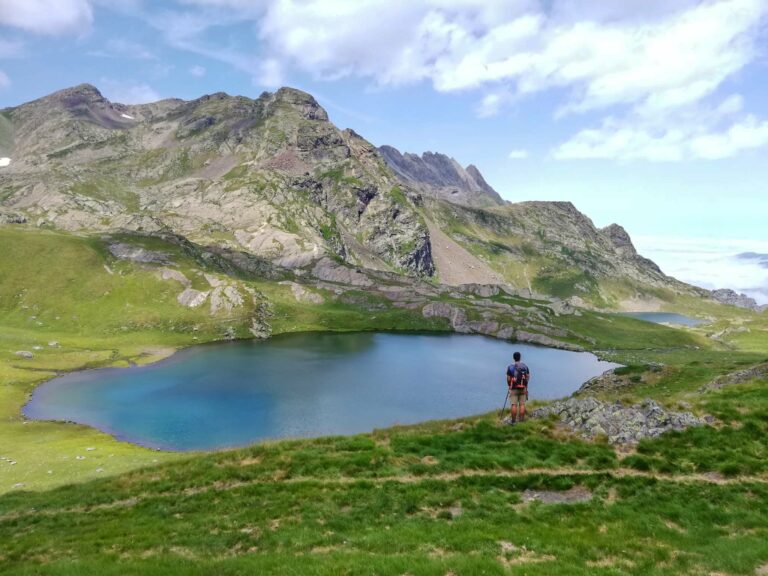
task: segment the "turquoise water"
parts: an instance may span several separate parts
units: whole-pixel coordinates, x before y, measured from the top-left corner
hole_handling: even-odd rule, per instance
[[[707,322],[704,320],[698,319],[675,313],[661,312],[637,312],[635,313],[627,313],[626,315],[642,320],[662,324],[673,324],[685,326],[696,326]]]
[[[532,398],[551,398],[569,395],[588,379],[616,366],[592,355],[510,343],[480,336],[417,334],[363,333],[341,334],[315,333],[278,336],[269,340],[196,346],[178,353],[164,361],[149,366],[85,371],[61,376],[38,387],[23,411],[29,418],[72,421],[93,426],[128,441],[147,446],[171,450],[204,450],[246,445],[263,439],[351,434],[394,425],[477,414],[500,408],[506,394],[505,371],[515,350],[520,350],[532,373],[530,392]]]

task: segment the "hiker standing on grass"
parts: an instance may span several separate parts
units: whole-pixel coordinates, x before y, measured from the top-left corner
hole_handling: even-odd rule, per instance
[[[517,420],[519,405],[519,420],[522,422],[525,418],[525,404],[528,394],[528,384],[530,376],[530,372],[528,366],[521,361],[521,353],[516,351],[513,355],[514,363],[508,366],[506,376],[507,376],[508,392],[510,403],[510,423],[514,424]]]

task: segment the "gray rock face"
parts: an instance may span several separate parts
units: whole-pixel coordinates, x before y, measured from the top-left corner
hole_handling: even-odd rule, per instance
[[[396,148],[385,145],[377,150],[404,184],[413,186],[423,192],[453,202],[473,206],[485,206],[502,205],[504,202],[497,192],[487,183],[475,165],[470,165],[465,169],[454,159],[439,153],[426,152],[420,156],[410,153],[401,154]]]
[[[199,291],[191,288],[187,288],[177,296],[178,302],[184,306],[191,307],[197,307],[203,304],[208,298],[210,291]]]
[[[25,224],[27,220],[26,216],[19,212],[0,210],[0,224]]]
[[[540,334],[520,330],[515,332],[515,339],[519,342],[534,344],[543,346],[552,347],[573,351],[583,351],[584,349],[580,346],[556,340],[548,336]]]
[[[164,253],[149,250],[139,247],[121,243],[110,244],[108,248],[111,254],[117,258],[139,263],[153,264],[158,263],[168,263],[168,255]]]
[[[422,313],[425,318],[438,317],[446,318],[451,322],[451,326],[458,332],[465,331],[464,328],[466,324],[466,313],[459,307],[443,302],[432,302],[423,307]]]
[[[711,297],[717,301],[724,304],[746,309],[756,310],[760,310],[761,308],[754,299],[744,294],[740,294],[731,289],[718,289],[710,292]]]
[[[708,422],[687,412],[673,412],[665,410],[653,400],[647,399],[640,404],[631,406],[623,406],[620,402],[606,403],[591,397],[581,398],[570,398],[533,411],[532,416],[538,418],[556,415],[570,427],[590,439],[599,436],[607,436],[611,444],[634,444],[645,438],[653,438],[671,430],[681,431],[690,427],[704,425]]]

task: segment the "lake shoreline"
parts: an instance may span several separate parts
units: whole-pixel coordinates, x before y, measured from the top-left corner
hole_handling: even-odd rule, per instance
[[[389,331],[323,331],[289,332],[278,334],[265,340],[242,339],[229,342],[213,341],[182,347],[156,361],[140,365],[125,367],[106,366],[62,373],[37,385],[28,396],[21,409],[22,415],[27,421],[36,422],[43,421],[65,423],[74,423],[94,428],[109,435],[117,441],[153,450],[188,453],[217,451],[242,448],[256,442],[262,442],[261,438],[244,442],[240,441],[210,448],[180,448],[164,443],[143,441],[134,434],[126,433],[104,424],[97,425],[70,418],[41,418],[30,414],[30,408],[36,400],[41,401],[39,396],[41,387],[57,379],[78,373],[91,374],[96,370],[106,373],[108,378],[118,374],[125,375],[136,374],[160,367],[172,367],[171,363],[187,362],[184,354],[194,354],[193,358],[205,353],[214,344],[218,345],[220,354],[231,345],[233,351],[242,346],[257,345],[261,342],[270,343],[292,338],[310,338],[314,335],[319,337],[352,336],[417,336],[455,338],[470,337],[451,331],[436,331],[432,330],[406,331]],[[587,354],[596,362],[604,362],[600,355],[590,352],[568,352],[547,347],[523,343],[516,343],[525,348],[540,350],[546,353],[567,353],[581,356]],[[483,335],[473,335],[480,338],[474,342],[484,341],[514,346],[516,342]],[[449,418],[464,417],[485,413],[486,408],[474,411],[451,414]],[[415,424],[426,421],[446,418],[427,415],[422,419],[408,421],[404,424]],[[387,428],[386,424],[349,432],[353,435],[368,432],[374,428]],[[268,438],[272,441],[294,437],[288,435]],[[569,393],[574,393],[583,382],[579,381]],[[323,433],[318,436],[339,435],[335,431],[328,434]],[[559,395],[546,400],[554,400],[568,395]],[[480,367],[475,367],[472,372],[482,371]],[[505,366],[500,366],[497,370],[502,371]],[[595,375],[591,373],[584,381]],[[601,373],[611,369],[616,365],[613,365]],[[309,437],[304,434],[295,437]],[[398,421],[392,424],[402,423]]]

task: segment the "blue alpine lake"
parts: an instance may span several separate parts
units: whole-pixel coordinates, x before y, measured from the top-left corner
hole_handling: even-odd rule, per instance
[[[625,315],[650,322],[661,324],[670,324],[690,327],[705,324],[706,320],[699,319],[675,313],[661,312],[635,312],[631,313],[626,313]]]
[[[141,367],[98,369],[67,374],[38,386],[23,413],[32,419],[72,421],[92,426],[129,442],[167,450],[207,450],[247,445],[265,439],[355,434],[393,425],[472,415],[500,409],[506,393],[505,370],[517,349],[531,369],[530,395],[533,400],[562,397],[574,392],[584,381],[618,365],[598,360],[594,355],[511,343],[482,336],[421,334],[363,333],[309,333],[278,336],[268,340],[203,345],[186,349],[161,362]]]

